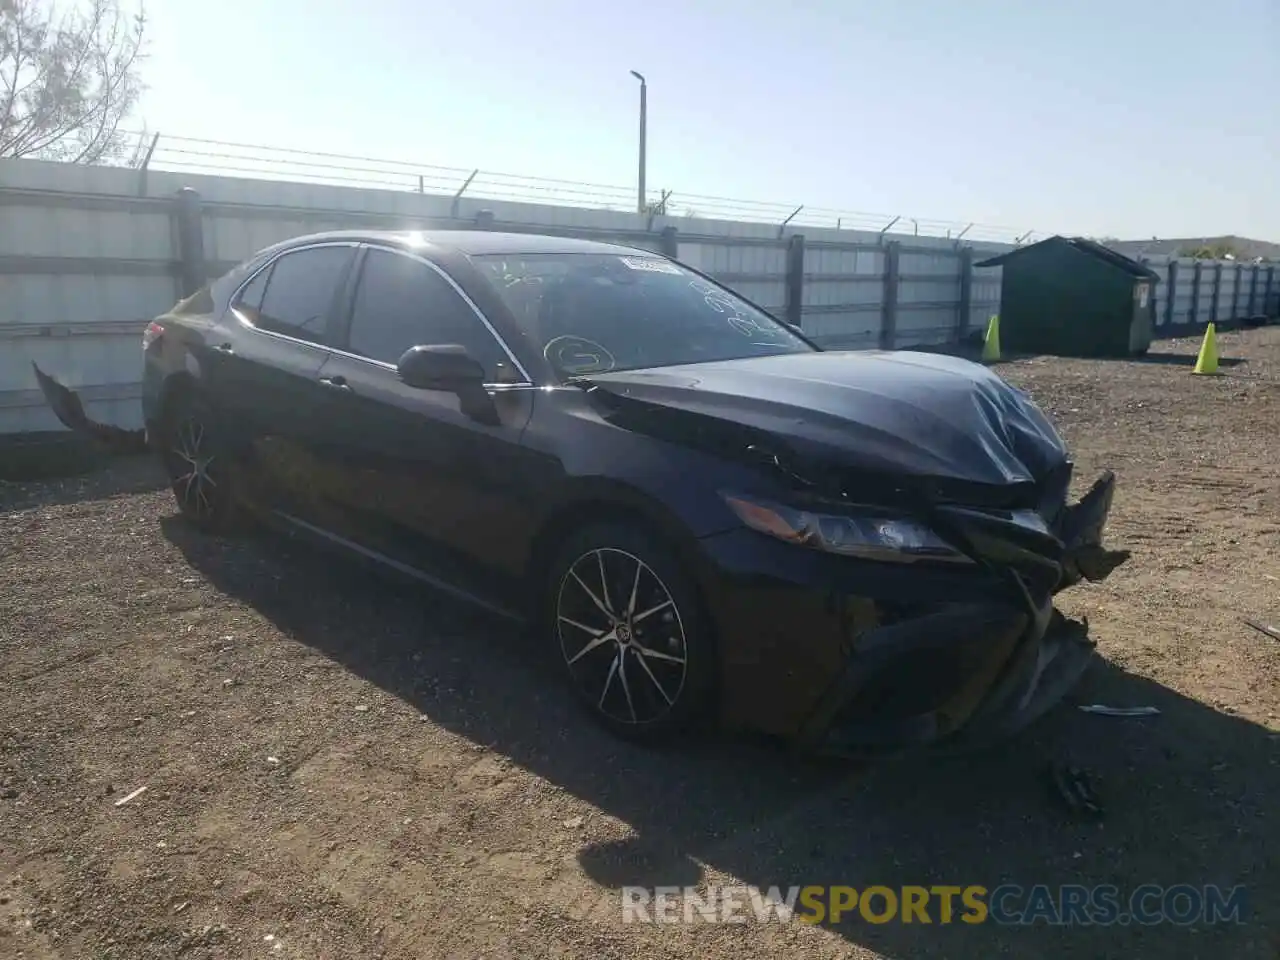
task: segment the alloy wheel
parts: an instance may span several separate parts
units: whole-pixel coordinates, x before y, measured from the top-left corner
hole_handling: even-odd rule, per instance
[[[685,687],[688,653],[684,628],[674,596],[653,569],[631,553],[616,548],[598,548],[585,552],[569,567],[560,584],[556,604],[557,628],[563,659],[581,693],[601,714],[618,723],[632,725],[654,724],[675,707]]]
[[[174,433],[170,449],[172,466],[171,473],[173,487],[183,509],[198,518],[208,518],[215,514],[219,483],[214,467],[217,458],[211,452],[205,425],[193,416],[181,421]]]

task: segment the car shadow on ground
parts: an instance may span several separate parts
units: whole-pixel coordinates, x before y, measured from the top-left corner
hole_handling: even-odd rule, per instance
[[[227,540],[204,537],[173,516],[162,521],[165,534],[220,591],[249,604],[283,631],[407,702],[442,727],[486,746],[634,828],[634,840],[581,849],[582,870],[606,887],[695,884],[711,869],[752,885],[955,886],[1114,884],[1123,899],[1142,884],[1245,887],[1244,924],[1071,926],[944,923],[935,902],[931,923],[870,923],[855,910],[831,928],[849,942],[894,958],[1084,957],[1275,957],[1280,900],[1269,864],[1278,839],[1264,819],[1269,799],[1280,795],[1280,748],[1269,731],[1101,660],[1080,691],[1077,702],[1156,706],[1159,717],[1128,719],[1090,715],[1065,706],[1011,743],[980,754],[858,765],[793,756],[779,745],[708,733],[662,751],[621,744],[594,726],[568,700],[533,641],[519,630],[276,533]],[[1077,819],[1057,802],[1042,771],[1053,758],[1068,760],[1094,774],[1106,815],[1101,821]],[[1004,903],[1016,909],[1026,899],[1015,895]],[[263,562],[278,575],[263,578]]]

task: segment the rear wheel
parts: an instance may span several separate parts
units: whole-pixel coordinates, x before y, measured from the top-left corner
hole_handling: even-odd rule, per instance
[[[207,403],[197,396],[188,394],[175,399],[166,415],[161,437],[162,457],[178,507],[185,518],[201,530],[213,533],[227,532],[234,527],[237,515],[230,458],[219,439],[217,418]]]
[[[568,538],[551,570],[546,608],[555,659],[580,701],[597,720],[616,734],[630,739],[651,741],[669,738],[709,711],[714,685],[716,652],[691,579],[669,549],[629,523],[593,525]]]

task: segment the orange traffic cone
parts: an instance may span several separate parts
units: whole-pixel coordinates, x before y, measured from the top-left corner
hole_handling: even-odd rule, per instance
[[[1216,345],[1216,333],[1215,324],[1211,322],[1207,326],[1194,369],[1192,374],[1201,375],[1215,375],[1220,373],[1218,353]]]

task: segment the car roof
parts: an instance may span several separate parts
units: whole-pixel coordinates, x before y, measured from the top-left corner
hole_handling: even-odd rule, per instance
[[[281,246],[290,246],[334,240],[380,243],[398,246],[411,250],[418,247],[430,247],[458,252],[464,255],[557,253],[564,254],[599,254],[659,256],[652,251],[613,243],[532,233],[514,233],[474,230],[432,230],[410,231],[345,230],[312,234],[293,238]]]

